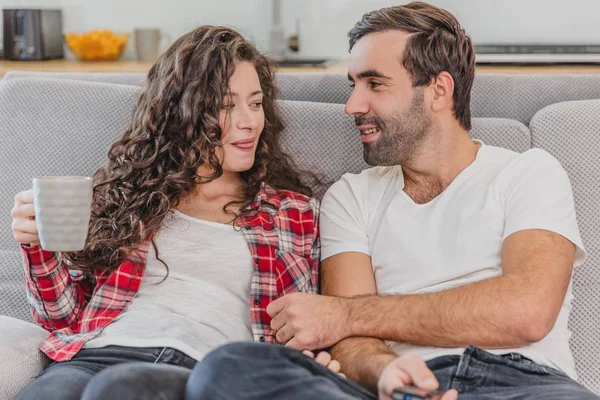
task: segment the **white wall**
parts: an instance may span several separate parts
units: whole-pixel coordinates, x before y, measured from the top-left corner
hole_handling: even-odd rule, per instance
[[[271,0],[0,0],[0,7],[62,7],[64,14],[65,31],[84,31],[94,28],[105,28],[130,33],[134,27],[160,27],[173,38],[201,24],[221,24],[233,26],[239,29],[247,36],[253,38],[261,50],[267,50],[271,15]],[[446,8],[457,16],[476,43],[600,43],[600,0],[429,0],[434,4]],[[287,36],[294,34],[296,19],[300,20],[300,50],[298,56],[347,58],[347,31],[369,10],[408,2],[402,0],[282,0],[282,23]],[[133,57],[133,46],[129,45],[126,54],[127,59]]]
[[[447,9],[455,15],[476,43],[544,43],[551,44],[562,43],[591,43],[600,44],[600,0],[430,0],[428,2]],[[347,57],[347,41],[346,34],[365,12],[383,7],[407,3],[401,0],[283,0],[283,23],[290,32],[294,31],[295,18],[301,19],[301,54],[313,56],[322,56]]]
[[[131,33],[134,27],[159,27],[174,39],[199,25],[208,24],[231,25],[243,32],[246,37],[253,38],[261,50],[265,50],[268,43],[268,29],[271,19],[270,0],[127,0],[0,0],[0,7],[7,8],[15,7],[46,8],[56,7],[63,9],[63,23],[65,32],[83,32],[96,28],[107,28],[115,31]],[[135,58],[131,39],[125,53],[124,58]]]

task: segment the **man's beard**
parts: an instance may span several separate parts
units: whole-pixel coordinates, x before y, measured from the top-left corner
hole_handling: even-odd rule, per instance
[[[356,118],[356,125],[376,125],[380,130],[380,137],[373,143],[364,143],[364,159],[369,165],[376,166],[406,165],[416,154],[420,145],[429,133],[432,124],[426,112],[424,105],[423,90],[415,90],[411,105],[407,111],[397,113],[387,118],[382,118],[375,116],[367,116]]]

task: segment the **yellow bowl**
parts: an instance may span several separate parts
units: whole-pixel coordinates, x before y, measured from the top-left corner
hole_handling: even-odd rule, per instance
[[[118,34],[106,29],[101,30],[97,29],[84,33],[66,33],[64,36],[65,42],[70,51],[80,60],[91,61],[105,61],[118,59],[123,53],[128,41],[128,35],[124,34]]]

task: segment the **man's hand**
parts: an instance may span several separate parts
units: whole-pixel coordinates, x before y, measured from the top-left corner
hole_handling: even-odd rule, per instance
[[[308,350],[304,350],[302,353],[313,359],[320,364],[326,367],[335,373],[345,378],[346,376],[340,372],[341,368],[340,364],[337,360],[333,360],[331,355],[327,352],[323,351],[319,352],[317,356],[312,352]]]
[[[347,328],[349,323],[347,303],[348,299],[326,296],[301,293],[292,293],[279,298],[268,305],[266,311],[272,317],[271,328],[276,331],[276,338],[279,343],[284,344],[288,347],[300,350],[312,350],[326,348],[349,336]]]
[[[413,385],[421,389],[429,391],[437,389],[439,385],[437,380],[434,375],[424,362],[419,356],[412,354],[408,354],[395,359],[381,373],[378,383],[378,394],[380,400],[392,400],[391,396],[394,389],[400,387],[408,385]],[[454,390],[450,390],[443,395],[442,400],[457,400],[457,392]]]

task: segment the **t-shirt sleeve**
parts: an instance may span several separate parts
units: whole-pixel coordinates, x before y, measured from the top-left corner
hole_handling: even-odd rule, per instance
[[[505,220],[504,239],[516,232],[529,229],[539,229],[551,231],[561,235],[577,246],[575,261],[575,266],[581,265],[585,261],[586,255],[578,226],[571,184],[567,173],[556,159],[548,153],[540,149],[534,149],[523,155],[506,171],[506,177],[508,183],[505,187]]]
[[[330,187],[323,199],[321,207],[321,259],[324,260],[334,255],[346,252],[359,252],[370,255],[368,235],[364,220],[364,216],[357,196],[346,177],[342,177],[342,179]]]

